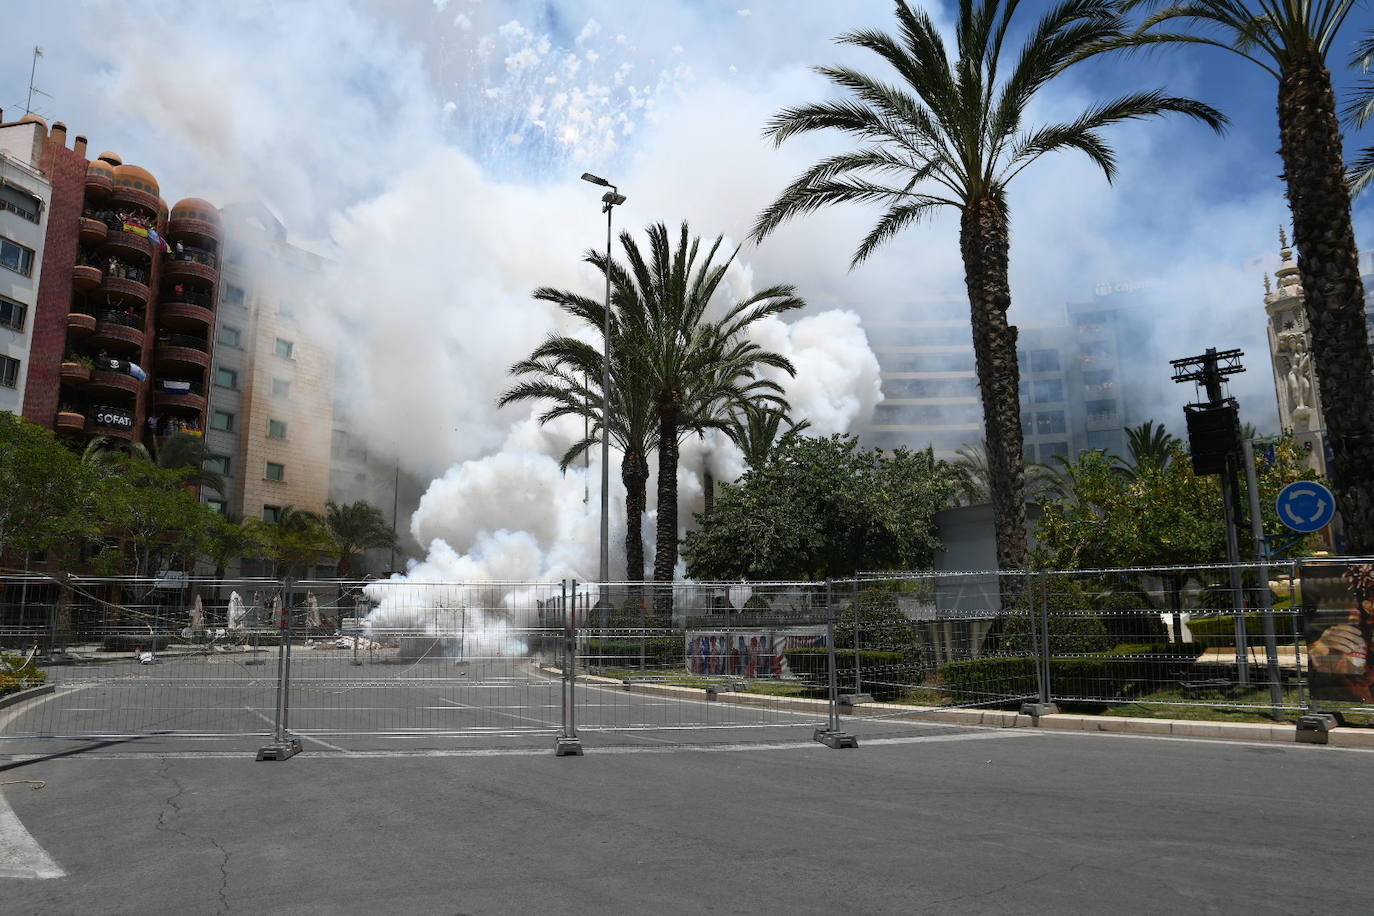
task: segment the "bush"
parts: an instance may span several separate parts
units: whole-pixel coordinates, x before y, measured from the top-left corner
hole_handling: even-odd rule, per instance
[[[588,664],[601,667],[637,667],[640,660],[641,640],[637,635],[618,639],[588,639],[581,642],[580,649]],[[679,637],[647,637],[642,640],[645,664],[653,668],[682,667],[685,642]]]
[[[35,662],[19,655],[0,652],[0,697],[44,684],[47,676]]]
[[[912,663],[908,655],[900,651],[862,650],[859,655],[862,672],[862,691],[872,694],[878,700],[902,694],[906,686],[919,683],[923,674],[920,667]],[[786,651],[788,666],[793,674],[812,684],[828,685],[828,650],[824,648],[797,648]],[[837,682],[842,692],[852,692],[855,680],[854,649],[836,649],[836,666]]]
[[[1050,659],[1051,692],[1054,697],[1077,697],[1089,700],[1120,700],[1155,690],[1163,683],[1172,683],[1176,674],[1185,671],[1198,673],[1192,664],[1202,654],[1203,646],[1197,643],[1150,643],[1146,644],[1123,644],[1108,652],[1082,656],[1057,656]],[[1035,658],[1030,656],[999,656],[950,662],[940,667],[940,681],[955,703],[986,702],[1035,694],[1037,690]]]
[[[1208,647],[1235,647],[1235,615],[1229,615],[1194,617],[1188,621],[1187,626],[1198,644]],[[1252,645],[1260,645],[1264,637],[1264,614],[1260,612],[1245,613],[1246,631]],[[1274,620],[1277,643],[1286,645],[1294,643],[1291,620],[1288,614],[1274,614]]]

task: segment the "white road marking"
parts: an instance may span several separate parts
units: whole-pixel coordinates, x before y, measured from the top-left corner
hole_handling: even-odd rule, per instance
[[[314,743],[336,752],[347,752],[344,748],[329,743],[314,737],[294,732],[291,732],[291,735]],[[258,710],[250,706],[244,706],[244,709],[249,711],[256,715],[275,727],[274,720]]]
[[[37,842],[29,833],[7,802],[4,792],[0,789],[0,878],[48,879],[65,877],[66,873]]]

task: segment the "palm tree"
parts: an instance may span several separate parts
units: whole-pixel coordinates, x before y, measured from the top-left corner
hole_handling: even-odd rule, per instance
[[[817,69],[852,97],[783,109],[764,132],[778,144],[798,134],[830,129],[853,136],[861,147],[821,160],[788,186],[758,218],[752,236],[760,241],[786,220],[838,202],[881,203],[888,208],[857,249],[851,263],[856,267],[892,236],[943,207],[957,209],[984,419],[999,568],[1022,569],[1027,561],[1022,430],[1020,423],[1015,329],[1005,318],[1010,305],[1008,184],[1043,154],[1075,149],[1089,156],[1111,182],[1116,172],[1115,157],[1100,131],[1119,122],[1175,112],[1196,118],[1220,131],[1225,118],[1207,105],[1155,91],[1133,93],[1091,107],[1073,120],[1037,126],[1024,124],[1024,113],[1041,88],[1080,62],[1083,52],[1124,32],[1124,22],[1112,0],[1062,0],[1035,23],[1010,70],[1003,70],[1003,46],[1019,7],[1017,0],[965,0],[959,6],[956,56],[953,60],[929,15],[900,1],[896,5],[899,35],[864,29],[840,35],[838,42],[873,51],[897,72],[901,84],[889,83],[841,65]]]
[[[380,509],[362,500],[344,505],[331,500],[326,502],[326,513],[320,519],[331,553],[337,564],[338,576],[344,580],[353,575],[353,561],[355,556],[369,549],[394,547],[398,539]]]
[[[1280,146],[1314,362],[1325,421],[1334,458],[1333,487],[1353,554],[1374,552],[1374,376],[1371,371],[1358,252],[1351,220],[1351,195],[1327,56],[1357,0],[1194,0],[1161,6],[1158,0],[1127,0],[1127,7],[1156,7],[1135,32],[1104,43],[1105,48],[1138,48],[1161,44],[1198,44],[1227,49],[1270,73],[1278,81],[1277,110]]]
[[[654,582],[672,582],[678,554],[677,466],[679,437],[683,431],[724,426],[725,409],[776,391],[778,386],[757,376],[760,367],[770,367],[791,375],[796,372],[787,359],[745,339],[744,332],[755,321],[805,306],[791,286],[772,286],[727,307],[719,320],[710,320],[707,311],[738,249],[720,263],[714,261],[723,239],[719,235],[699,261],[701,239],[690,236],[688,223],[681,224],[676,248],[665,224],[648,226],[649,254],[647,260],[631,234],[623,231],[620,238],[632,275],[616,285],[614,301],[624,335],[623,346],[633,349],[644,367],[657,421],[657,513]],[[671,594],[665,589],[656,600],[660,614],[670,609]]]
[[[1347,122],[1357,129],[1365,128],[1374,118],[1374,79],[1365,78],[1355,88],[1343,114]],[[1360,151],[1350,165],[1351,197],[1357,197],[1374,183],[1374,145]],[[1352,64],[1367,73],[1374,68],[1374,30],[1371,30],[1365,39],[1359,43],[1352,57]]]
[[[568,336],[551,336],[528,357],[510,368],[511,375],[526,377],[502,394],[498,403],[502,406],[524,400],[544,400],[550,405],[538,418],[541,425],[568,414],[590,420],[584,436],[572,444],[559,461],[563,471],[599,444],[603,426],[600,381],[602,377],[602,352],[585,342]],[[642,581],[644,573],[642,521],[647,499],[648,455],[656,445],[656,422],[648,387],[629,367],[633,354],[617,344],[613,332],[609,437],[621,453],[621,478],[626,490],[625,558],[628,581]],[[605,307],[572,293],[541,288],[535,297],[558,302],[572,314],[587,306],[603,312]],[[600,328],[601,317],[587,323]]]
[[[733,443],[741,450],[746,466],[751,469],[762,467],[774,452],[792,443],[811,425],[808,421],[793,422],[785,412],[767,404],[759,405],[749,404],[732,417],[727,434]]]
[[[1167,466],[1171,458],[1176,438],[1167,432],[1163,424],[1156,426],[1152,420],[1126,429],[1130,468],[1136,477],[1147,466],[1162,470]]]
[[[203,468],[208,452],[203,439],[182,431],[177,431],[165,440],[160,447],[154,445],[151,450],[144,444],[114,437],[98,436],[89,441],[83,451],[82,462],[102,474],[109,474],[117,463],[116,458],[122,454],[148,462],[161,469],[185,469],[184,484],[188,486],[210,488],[222,494],[226,491],[222,474]]]
[[[956,450],[956,458],[952,465],[956,486],[956,505],[975,505],[991,502],[991,472],[988,460],[986,443],[980,442],[975,445],[965,444]],[[1052,481],[1051,469],[1046,465],[1032,462],[1025,465],[1024,474],[1026,500],[1037,501],[1050,486]]]

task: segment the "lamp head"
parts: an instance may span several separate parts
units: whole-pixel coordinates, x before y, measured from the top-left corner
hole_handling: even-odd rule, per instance
[[[625,203],[627,197],[613,191],[611,191],[602,196],[602,201],[607,208]]]
[[[597,185],[607,187],[611,186],[609,182],[603,178],[589,173],[583,173],[581,176],[581,180]]]

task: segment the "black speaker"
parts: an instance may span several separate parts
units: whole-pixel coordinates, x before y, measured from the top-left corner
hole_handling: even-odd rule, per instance
[[[1237,451],[1240,432],[1237,403],[1232,399],[1228,399],[1218,406],[1204,405],[1186,405],[1184,409],[1193,469],[1196,475],[1220,474],[1225,472],[1227,458]]]

